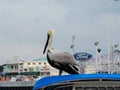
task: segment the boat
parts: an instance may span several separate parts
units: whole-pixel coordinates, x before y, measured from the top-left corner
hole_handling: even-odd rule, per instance
[[[68,75],[54,76],[45,77],[41,79],[36,82],[33,88],[33,90],[120,90],[120,74],[76,74],[72,75]]]

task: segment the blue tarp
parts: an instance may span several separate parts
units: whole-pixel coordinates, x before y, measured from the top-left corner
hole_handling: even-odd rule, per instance
[[[46,77],[39,80],[38,80],[34,86],[33,90],[36,90],[45,86],[54,84],[66,81],[82,80],[99,79],[109,79],[116,80],[120,80],[120,74],[78,74],[74,75],[69,75],[55,76]]]

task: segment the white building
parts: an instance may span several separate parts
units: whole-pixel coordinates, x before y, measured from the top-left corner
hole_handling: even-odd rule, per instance
[[[31,60],[33,61],[27,60],[13,61],[7,62],[7,64],[2,65],[4,66],[4,70],[3,70],[6,74],[11,75],[23,74],[27,75],[31,74],[30,75],[36,74],[41,76],[45,76],[58,75],[59,71],[58,73],[58,69],[57,71],[56,69],[51,67],[47,61],[47,59],[45,58],[37,58],[39,59]]]

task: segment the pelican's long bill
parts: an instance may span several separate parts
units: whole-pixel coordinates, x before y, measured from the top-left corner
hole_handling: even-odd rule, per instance
[[[43,55],[45,53],[49,42],[50,37],[49,33],[47,36],[47,40],[44,48]]]
[[[43,54],[47,51],[45,50],[50,50],[52,47],[52,42],[53,34],[53,30],[49,30],[47,33],[47,39],[44,49]]]

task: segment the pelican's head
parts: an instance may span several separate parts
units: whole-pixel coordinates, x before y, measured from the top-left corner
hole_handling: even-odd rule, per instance
[[[54,31],[53,30],[49,30],[47,33],[47,35],[51,36],[52,34],[53,36]]]
[[[43,55],[46,51],[47,50],[51,50],[52,48],[52,43],[53,35],[54,31],[53,30],[49,30],[47,33],[47,40],[44,48]]]

